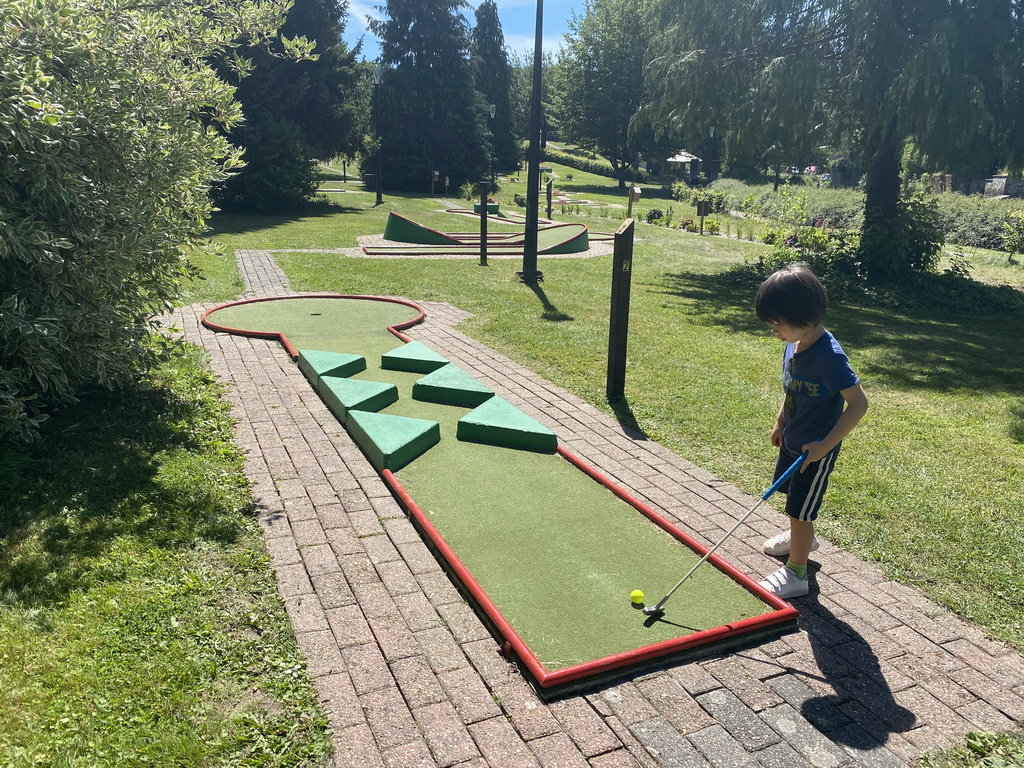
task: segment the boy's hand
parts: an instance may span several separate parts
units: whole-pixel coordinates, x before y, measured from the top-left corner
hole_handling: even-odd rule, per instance
[[[776,423],[771,432],[770,440],[773,447],[777,448],[781,448],[783,444],[783,425],[777,422]]]
[[[809,464],[819,461],[827,455],[830,450],[825,443],[820,440],[808,443],[802,446],[802,450],[808,455],[799,471],[803,473]]]

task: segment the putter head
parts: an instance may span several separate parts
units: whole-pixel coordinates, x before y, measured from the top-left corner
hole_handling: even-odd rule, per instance
[[[644,615],[654,616],[661,615],[665,612],[662,608],[657,605],[653,606],[644,606],[643,611]]]

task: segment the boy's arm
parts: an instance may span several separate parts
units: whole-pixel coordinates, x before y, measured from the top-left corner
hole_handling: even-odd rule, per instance
[[[807,458],[800,471],[804,471],[807,465],[820,460],[840,443],[857,425],[866,413],[868,409],[868,400],[860,382],[840,392],[847,403],[843,413],[831,431],[822,440],[805,444],[802,449],[808,453]]]
[[[783,403],[779,411],[771,433],[771,443],[773,447],[779,448],[783,446],[784,421],[785,403]]]

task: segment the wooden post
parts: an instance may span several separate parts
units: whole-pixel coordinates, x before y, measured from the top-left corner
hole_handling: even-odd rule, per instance
[[[641,188],[635,185],[631,185],[628,194],[628,202],[626,219],[632,218],[632,209],[633,203],[639,200],[641,193]]]
[[[480,266],[488,266],[487,255],[487,241],[488,213],[487,202],[489,190],[489,183],[486,181],[479,182],[480,198]]]
[[[624,394],[631,280],[635,221],[628,217],[614,234],[614,242],[610,321],[606,386],[606,394],[609,401],[621,399]]]
[[[546,193],[547,215],[548,220],[552,220],[552,191],[553,179],[549,179],[546,184]]]

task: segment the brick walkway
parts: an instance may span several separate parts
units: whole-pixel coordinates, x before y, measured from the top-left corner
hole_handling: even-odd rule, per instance
[[[334,766],[460,766],[464,768],[679,766],[689,768],[732,766],[903,766],[923,751],[955,745],[969,730],[1008,730],[1024,722],[1024,659],[905,586],[887,580],[876,568],[824,542],[812,567],[812,594],[794,601],[801,613],[800,632],[736,652],[707,651],[699,660],[665,667],[592,692],[544,704],[514,668],[498,655],[496,643],[448,579],[377,475],[277,343],[209,332],[198,325],[203,306],[180,309],[175,319],[190,340],[207,348],[217,377],[226,382],[278,585],[334,732]],[[425,302],[426,322],[408,331],[556,432],[562,444],[661,513],[710,545],[756,500],[617,423],[613,418],[451,328],[467,314],[450,305]],[[756,577],[769,573],[778,563],[760,553],[761,541],[780,526],[779,514],[763,508],[722,550],[726,559]],[[237,251],[247,296],[286,295],[288,282],[266,251]]]

